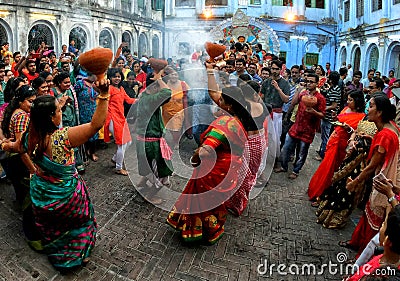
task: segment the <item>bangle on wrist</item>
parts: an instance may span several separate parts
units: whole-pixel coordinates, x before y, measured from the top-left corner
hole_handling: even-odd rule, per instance
[[[193,165],[197,165],[201,163],[197,162],[193,162],[193,155],[190,159],[190,164]]]
[[[389,204],[390,203],[397,198],[396,197],[395,195],[393,196],[389,198],[388,199]]]
[[[101,100],[107,100],[108,101],[110,97],[110,94],[106,94],[108,95],[98,95],[98,97],[97,98]]]

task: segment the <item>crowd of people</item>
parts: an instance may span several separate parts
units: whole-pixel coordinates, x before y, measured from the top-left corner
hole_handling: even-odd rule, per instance
[[[277,148],[274,173],[288,173],[288,179],[295,180],[301,171],[317,132],[321,132],[321,144],[313,160],[322,161],[309,183],[308,194],[312,206],[316,208],[317,222],[330,229],[344,227],[355,207],[363,208],[364,212],[350,240],[338,244],[358,251],[356,266],[362,266],[371,259],[380,240],[385,241],[383,255],[379,256],[380,262],[396,267],[400,264],[399,239],[394,234],[399,225],[398,198],[400,187],[397,177],[399,150],[399,112],[400,82],[390,70],[388,78],[372,68],[364,79],[361,72],[346,64],[337,71],[332,70],[330,64],[309,66],[302,65],[287,66],[286,60],[264,51],[261,44],[237,43],[214,61],[197,52],[192,61],[198,71],[192,81],[184,81],[177,64],[170,60],[165,68],[157,69],[145,55],[139,59],[123,42],[118,49],[104,79],[99,80],[78,63],[79,52],[72,39],[69,47],[63,44],[63,51],[59,56],[44,43],[35,51],[23,57],[19,51],[11,53],[6,42],[2,44],[0,75],[1,166],[12,184],[23,215],[23,228],[30,246],[47,254],[51,263],[59,270],[66,270],[87,263],[96,238],[96,220],[86,185],[81,176],[88,161],[97,162],[96,146],[99,142],[108,143],[113,139],[117,149],[112,159],[115,164],[115,173],[124,176],[129,174],[124,165],[125,150],[135,141],[140,179],[136,183],[145,199],[156,205],[164,201],[157,195],[160,189],[171,186],[170,178],[173,174],[172,157],[183,135],[195,141],[198,146],[190,160],[193,170],[191,177],[167,218],[167,222],[180,232],[183,241],[215,244],[223,234],[228,212],[240,217],[249,203],[249,194],[254,187],[264,187],[267,180],[264,175],[268,146],[275,142]],[[134,124],[136,139],[132,140],[129,124]],[[166,141],[165,132],[171,137]]]

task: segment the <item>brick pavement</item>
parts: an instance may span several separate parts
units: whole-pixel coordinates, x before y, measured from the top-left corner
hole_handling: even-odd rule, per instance
[[[340,280],[340,275],[306,276],[294,275],[280,276],[275,273],[271,278],[269,273],[262,275],[257,272],[257,267],[264,259],[270,263],[298,264],[313,263],[319,266],[323,263],[336,262],[336,255],[342,251],[351,256],[355,255],[337,246],[337,241],[349,238],[354,228],[354,224],[348,224],[344,230],[328,230],[315,223],[315,209],[311,208],[306,193],[308,181],[319,163],[312,159],[317,143],[310,147],[309,157],[299,177],[293,181],[288,180],[285,174],[272,174],[269,183],[259,196],[250,201],[248,208],[240,218],[229,216],[225,226],[227,232],[215,246],[184,246],[180,241],[177,233],[165,223],[167,212],[159,209],[144,201],[132,185],[128,178],[114,174],[110,160],[115,146],[99,151],[100,161],[89,165],[85,178],[88,183],[95,209],[99,227],[97,244],[93,252],[91,262],[85,267],[65,275],[60,275],[48,262],[46,256],[33,252],[25,242],[21,227],[21,216],[14,205],[12,187],[3,181],[0,186],[0,280],[161,280],[166,281],[189,280],[241,280]],[[173,183],[182,185],[182,181],[174,179]],[[189,144],[187,151],[191,151],[193,144]]]

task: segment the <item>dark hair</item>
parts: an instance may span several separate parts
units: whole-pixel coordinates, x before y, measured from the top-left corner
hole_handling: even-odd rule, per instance
[[[232,60],[230,59],[226,61],[226,65],[236,66],[235,65],[235,60]]]
[[[5,66],[4,62],[0,61],[0,69],[5,69]]]
[[[70,78],[70,74],[68,72],[64,71],[58,74],[58,75],[54,77],[53,81],[56,86],[60,86],[61,82],[65,80],[66,78]]]
[[[374,72],[375,74],[375,69],[369,69],[367,73],[368,75],[370,72]]]
[[[354,99],[355,107],[357,112],[364,112],[365,110],[365,100],[363,92],[358,90],[353,90],[355,91],[352,91],[347,95]]]
[[[294,65],[289,69],[293,70],[291,69],[299,69],[300,71],[300,66],[298,65]]]
[[[118,57],[117,59],[116,57],[115,64],[119,64],[117,63],[122,60],[122,61],[126,62],[125,61],[122,57]]]
[[[246,131],[248,131],[251,124],[252,117],[249,111],[250,107],[250,104],[246,101],[241,89],[239,87],[233,86],[232,87],[228,87],[222,88],[222,97],[224,100],[226,104],[228,104],[232,105],[232,108],[234,113],[239,119],[244,127]]]
[[[282,63],[282,64],[286,64],[286,59],[283,57],[279,57],[279,59],[278,57],[279,61],[283,62]]]
[[[6,86],[4,90],[4,102],[8,103],[11,101],[15,94],[16,90],[21,82],[23,83],[25,82],[23,78],[19,77],[11,77],[7,82]]]
[[[13,58],[15,59],[16,56],[22,53],[19,51],[17,51],[13,53]]]
[[[342,76],[348,73],[348,69],[343,67],[339,69],[339,73],[341,77]]]
[[[400,232],[400,205],[396,205],[390,212],[387,219],[387,227],[385,233],[388,237],[392,245],[390,249],[394,252],[398,254],[400,254],[400,240],[398,236]]]
[[[154,73],[151,73],[147,75],[146,80],[146,89],[156,81],[152,79],[154,77]]]
[[[36,90],[38,90],[38,89],[42,84],[46,82],[45,78],[44,78],[40,76],[36,78],[31,82],[32,87]]]
[[[127,79],[131,77],[132,76],[136,78],[136,76],[134,72],[135,71],[129,71],[126,76]]]
[[[246,61],[242,58],[240,58],[236,60],[236,65],[238,62],[242,62],[244,67],[245,65],[246,67]]]
[[[4,117],[2,123],[1,122],[1,127],[3,131],[4,137],[5,135],[8,139],[10,136],[10,132],[9,127],[11,118],[14,111],[20,107],[20,102],[22,102],[28,98],[36,95],[36,91],[31,87],[27,85],[24,85],[18,89],[9,104],[6,108],[4,113]]]
[[[264,68],[261,68],[261,72],[263,71],[267,71],[270,75],[271,73],[271,72],[270,68],[266,67],[262,67]]]
[[[247,67],[249,67],[251,65],[256,66],[256,69],[258,69],[258,67],[256,63],[250,62]]]
[[[242,43],[238,42],[234,44],[235,48],[238,52],[241,52],[243,50],[243,46]]]
[[[270,65],[272,66],[274,63],[278,68],[282,69],[282,67],[283,63],[279,60],[272,60]]]
[[[385,93],[381,92],[377,92],[371,97],[371,99],[373,98],[374,99],[377,111],[381,111],[382,112],[381,119],[382,117],[382,122],[387,123],[392,120],[396,117],[396,109],[394,105],[392,105],[389,99]]]
[[[384,81],[382,79],[375,77],[374,77],[372,81],[376,83],[376,87],[380,89],[381,91],[385,88]]]
[[[326,74],[324,67],[321,65],[317,65],[317,68],[318,66],[321,70],[322,72],[323,73],[321,74],[325,76],[325,72]]]
[[[53,75],[51,73],[47,72],[40,72],[39,76],[45,79],[50,75]]]
[[[46,65],[50,65],[50,64],[46,62],[47,63],[40,63],[39,68],[39,72],[43,72],[46,66]]]
[[[46,136],[53,133],[58,127],[53,123],[52,118],[55,114],[57,109],[56,104],[56,97],[49,95],[44,95],[36,98],[33,103],[31,108],[30,117],[28,144],[28,154],[34,159],[41,159],[47,147]]]
[[[329,80],[333,83],[332,84],[336,86],[337,85],[338,85],[340,79],[340,75],[337,71],[333,71],[329,74],[328,79]]]
[[[362,72],[360,71],[355,71],[354,70],[353,77],[358,76],[362,77]]]
[[[261,88],[260,84],[252,80],[248,81],[247,82],[247,83],[242,85],[241,88],[242,91],[245,98],[250,99],[254,97],[254,95],[259,93]]]
[[[306,76],[315,78],[315,82],[318,83],[319,81],[319,76],[317,74],[313,73],[310,73]]]
[[[313,74],[315,74],[315,70],[314,70],[310,68],[306,68],[304,71],[304,73],[308,75]]]
[[[262,45],[263,44],[259,43],[255,45],[260,49],[261,51],[262,49]]]
[[[107,74],[107,78],[111,80],[111,78],[113,78],[117,75],[115,74],[120,74],[121,78],[121,80],[117,87],[119,88],[120,87],[122,82],[124,78],[124,76],[122,70],[118,68],[110,68],[109,70],[108,68]]]

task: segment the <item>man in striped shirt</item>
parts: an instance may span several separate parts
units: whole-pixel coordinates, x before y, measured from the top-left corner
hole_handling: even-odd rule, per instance
[[[324,84],[321,88],[321,93],[325,96],[326,100],[326,110],[325,117],[321,121],[321,145],[319,151],[319,155],[314,158],[320,162],[324,157],[327,143],[331,133],[332,124],[333,120],[332,114],[337,115],[341,99],[341,90],[339,86],[338,86],[340,75],[337,71],[332,71],[328,78],[328,82],[329,86]]]

